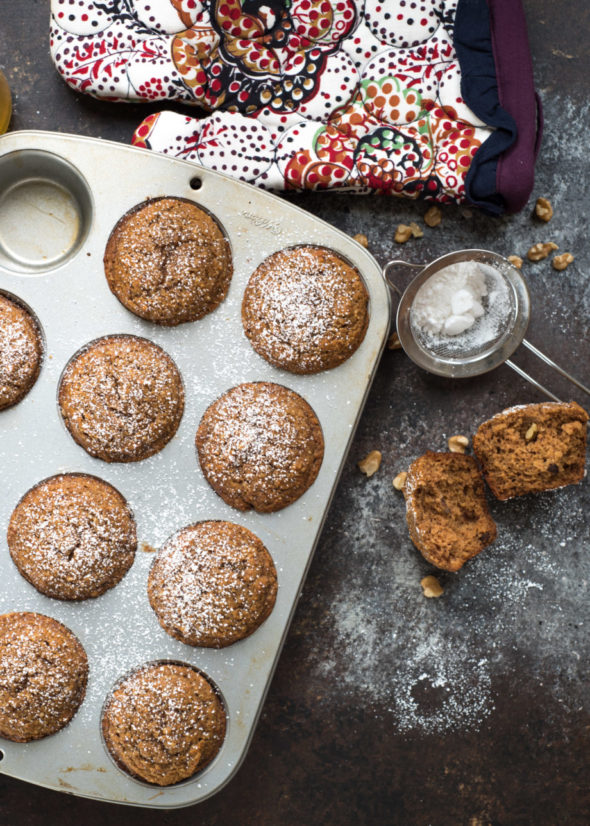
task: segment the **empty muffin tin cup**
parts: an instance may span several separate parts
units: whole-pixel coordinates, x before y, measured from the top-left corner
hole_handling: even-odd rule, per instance
[[[571,375],[545,355],[524,338],[530,317],[530,298],[527,284],[521,272],[506,259],[494,252],[475,249],[467,249],[449,253],[428,264],[414,264],[399,260],[390,261],[384,268],[385,279],[400,297],[397,311],[396,324],[397,333],[403,349],[413,362],[430,373],[449,378],[458,378],[476,376],[487,372],[504,363],[554,401],[559,401],[558,397],[511,361],[510,357],[521,344],[561,375],[590,396],[590,389]],[[434,336],[423,330],[416,321],[413,311],[416,298],[421,288],[432,278],[447,268],[464,262],[471,263],[485,278],[487,293],[483,299],[484,315],[473,325],[474,335],[445,336],[440,334]],[[414,277],[402,292],[396,282],[413,273]],[[484,330],[480,329],[492,315],[494,322]]]
[[[32,149],[26,149],[10,153],[0,158],[0,265],[8,270],[25,275],[38,275],[56,268],[74,256],[83,244],[92,221],[92,199],[88,185],[80,173],[64,158],[49,152]]]

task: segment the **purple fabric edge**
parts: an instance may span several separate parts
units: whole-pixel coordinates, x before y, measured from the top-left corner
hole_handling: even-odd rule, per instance
[[[542,130],[542,111],[534,87],[532,62],[527,31],[526,20],[521,0],[487,0],[489,10],[493,51],[496,68],[499,99],[501,105],[515,120],[518,132],[516,142],[499,158],[496,176],[498,192],[504,197],[508,212],[517,212],[526,204],[534,186],[534,164],[539,149]]]

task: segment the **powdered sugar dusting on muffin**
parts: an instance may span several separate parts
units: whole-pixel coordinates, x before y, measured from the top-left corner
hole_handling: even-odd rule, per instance
[[[295,249],[279,251],[264,261],[251,277],[246,289],[242,306],[244,329],[254,348],[262,357],[274,364],[296,373],[311,373],[337,366],[346,360],[357,348],[363,339],[368,321],[367,309],[368,295],[358,271],[329,250],[312,247],[301,247]]]
[[[227,522],[204,522],[182,529],[166,543],[155,561],[150,573],[148,589],[151,604],[165,630],[171,635],[188,644],[219,647],[231,644],[253,632],[270,613],[274,604],[277,588],[275,568],[270,555],[260,540],[246,528]]]
[[[40,335],[36,322],[26,310],[0,293],[0,410],[18,402],[28,391],[36,380],[39,371],[42,354],[42,347]]]
[[[244,510],[251,508],[261,511],[278,510],[296,500],[315,481],[323,456],[323,439],[320,424],[308,403],[294,391],[269,382],[257,382],[240,385],[230,390],[208,408],[199,426],[197,441],[200,463],[206,478],[219,495],[235,507]]]
[[[84,599],[98,596],[118,583],[133,562],[137,540],[134,520],[125,500],[112,486],[97,478],[79,474],[55,476],[37,485],[26,494],[13,512],[8,529],[8,543],[12,558],[22,575],[42,593],[60,599]]]
[[[69,629],[50,617],[30,612],[0,614],[0,736],[18,742],[34,740],[53,734],[65,726],[76,712],[85,695],[88,667],[86,655],[82,646]]]
[[[207,765],[214,757],[223,743],[226,727],[225,710],[213,687],[205,677],[191,667],[169,663],[152,663],[141,668],[128,676],[115,686],[104,711],[102,725],[106,745],[117,763],[135,777],[162,786],[170,785],[192,776]]]
[[[160,450],[173,436],[180,422],[184,408],[184,394],[181,377],[172,359],[158,346],[143,338],[113,335],[91,343],[73,358],[65,370],[59,389],[59,402],[63,418],[74,439],[92,455],[107,461],[138,461]]]

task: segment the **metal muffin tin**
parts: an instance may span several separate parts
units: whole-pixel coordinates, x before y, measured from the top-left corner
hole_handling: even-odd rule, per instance
[[[374,257],[345,234],[274,195],[187,162],[101,140],[33,131],[8,134],[0,138],[0,289],[17,296],[33,310],[41,324],[46,350],[37,384],[19,405],[0,413],[0,462],[3,469],[3,494],[0,498],[0,612],[30,610],[57,618],[78,636],[89,656],[90,676],[85,700],[72,722],[56,735],[24,745],[0,739],[0,772],[43,786],[91,798],[162,809],[187,806],[211,796],[231,778],[244,758],[384,344],[390,324],[389,292]],[[241,513],[225,504],[206,483],[198,464],[194,442],[197,426],[206,407],[227,389],[244,381],[269,380],[294,389],[312,405],[321,422],[326,442],[324,461],[316,482],[296,503],[274,514]],[[274,612],[252,636],[222,650],[192,648],[172,639],[162,629],[148,603],[146,585],[154,550],[181,527],[205,519],[223,519],[245,525],[260,537],[274,559],[280,585]],[[74,604],[43,597],[21,577],[9,556],[5,532],[13,509],[23,494],[38,481],[61,472],[86,472],[113,484],[129,502],[137,522],[139,544],[135,562],[123,581],[101,597]],[[301,243],[330,247],[359,268],[370,294],[370,324],[359,350],[341,367],[312,376],[297,376],[272,367],[254,352],[241,329],[241,299],[249,276],[268,255]],[[189,198],[213,214],[226,232],[232,251],[235,272],[225,302],[201,321],[167,329],[144,321],[129,313],[109,291],[101,262],[111,228],[127,210],[148,198],[166,195]],[[88,341],[117,332],[150,338],[172,356],[184,377],[186,403],[178,433],[161,452],[142,462],[111,465],[91,457],[71,439],[58,413],[56,393],[60,375],[71,356]],[[175,786],[159,788],[134,780],[114,765],[101,740],[100,719],[104,700],[117,681],[135,667],[157,659],[187,662],[207,674],[219,689],[228,713],[227,736],[218,755],[200,774]]]

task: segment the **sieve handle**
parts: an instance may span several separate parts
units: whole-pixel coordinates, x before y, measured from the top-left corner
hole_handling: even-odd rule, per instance
[[[507,359],[504,363],[517,373],[517,374],[523,378],[554,401],[559,403],[561,400],[527,373],[516,365],[511,360]]]
[[[525,339],[523,339],[522,344],[548,365],[565,378],[567,379],[584,392],[590,396],[590,389],[548,357]]]
[[[385,266],[383,270],[384,277],[391,289],[393,290],[401,297],[406,286],[408,276],[424,269],[427,265],[423,263],[419,264],[414,264],[400,259],[388,262]],[[400,280],[406,281],[403,288],[400,287],[396,280],[393,279],[396,277]]]

